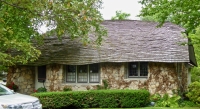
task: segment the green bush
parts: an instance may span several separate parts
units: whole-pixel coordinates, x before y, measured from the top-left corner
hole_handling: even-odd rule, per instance
[[[192,76],[191,74],[191,81],[193,82],[197,81],[200,82],[200,71],[199,73],[200,69],[199,64],[198,67],[193,67],[190,72],[191,72]]]
[[[59,92],[55,92],[37,93],[33,93],[32,95],[39,98],[42,104],[43,104],[43,108],[49,108],[53,109],[62,108],[68,108],[72,107],[79,108],[122,108],[139,107],[143,107],[148,105],[150,101],[149,100],[150,93],[146,90],[91,90],[89,91],[77,91]]]
[[[38,93],[43,92],[47,92],[47,89],[43,87],[39,87],[41,88],[38,88],[36,92]]]
[[[107,80],[103,80],[103,85],[97,85],[97,90],[103,90],[101,89],[105,90],[103,89],[109,89],[110,88]]]
[[[156,102],[160,100],[161,99],[161,95],[157,93],[150,96],[150,101],[152,102]]]
[[[189,89],[187,94],[186,95],[189,99],[190,100],[195,103],[198,104],[200,104],[200,82],[196,82],[198,81],[191,83],[188,88]]]
[[[65,86],[63,89],[63,91],[72,91],[72,88],[68,86]]]
[[[198,105],[191,101],[186,100],[182,102],[183,106],[188,107],[198,107]]]
[[[180,102],[181,98],[179,95],[175,94],[171,97],[170,98],[168,94],[164,94],[163,97],[161,97],[157,102],[156,100],[155,107],[180,107],[179,100]]]

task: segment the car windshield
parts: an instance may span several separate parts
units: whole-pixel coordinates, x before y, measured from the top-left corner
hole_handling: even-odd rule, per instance
[[[0,84],[0,96],[5,95],[13,94],[14,92],[8,88],[3,85]]]

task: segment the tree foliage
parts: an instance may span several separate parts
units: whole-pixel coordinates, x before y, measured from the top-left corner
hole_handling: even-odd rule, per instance
[[[139,18],[143,21],[151,21],[158,22],[157,17],[158,16],[153,15],[155,16],[147,16],[141,17]]]
[[[30,61],[35,61],[41,53],[35,48],[31,42],[31,40],[35,38],[41,40],[42,38],[53,34],[61,38],[64,35],[69,35],[72,39],[76,38],[80,38],[83,43],[85,44],[89,42],[88,35],[90,33],[96,34],[96,41],[99,45],[102,40],[102,36],[106,36],[106,30],[100,25],[103,19],[98,9],[101,8],[102,0],[0,0],[0,64],[5,65],[13,65],[17,63],[25,64]],[[49,29],[48,34],[39,34],[39,27],[45,24]],[[14,51],[19,54],[10,54]]]
[[[188,37],[190,38],[192,43],[194,47],[195,54],[198,66],[199,67],[195,67],[191,69],[192,76],[191,74],[192,78],[192,82],[197,81],[199,81],[200,83],[200,36],[199,38],[200,34],[200,27],[197,27],[197,28],[195,33],[190,33]]]
[[[157,14],[152,15],[154,16],[142,16],[139,18],[143,21],[148,21],[159,22],[159,15]],[[167,19],[166,20],[166,21],[170,21],[170,18],[169,18]]]
[[[180,25],[186,28],[186,31],[187,33],[194,32],[194,31],[200,24],[200,4],[200,0],[141,0],[140,2],[143,6],[141,13],[139,16],[144,16],[142,17],[157,15],[158,20],[160,23],[160,27],[166,20],[170,20],[173,23]]]
[[[130,18],[130,14],[120,11],[116,11],[116,15],[110,19],[113,20],[124,20],[128,19],[129,16]]]
[[[198,65],[198,67],[195,67],[191,69],[192,77],[192,82],[196,81],[200,81],[200,48],[200,23],[200,1],[198,0],[141,0],[140,2],[143,6],[143,7],[139,16],[140,16],[142,20],[144,20],[160,22],[160,27],[165,21],[169,21],[176,24],[180,25],[186,29],[186,33],[188,34],[188,38],[191,39],[191,43],[193,44],[196,58]]]

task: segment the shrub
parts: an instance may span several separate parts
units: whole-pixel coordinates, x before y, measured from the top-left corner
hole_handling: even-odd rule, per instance
[[[7,83],[6,87],[8,87],[10,89],[15,91],[15,93],[18,89],[18,86],[13,82],[9,83]]]
[[[105,90],[103,89],[109,89],[109,85],[107,80],[103,80],[102,83],[103,81],[103,85],[97,85],[97,90],[103,90],[101,89]]]
[[[47,89],[43,87],[41,87],[39,88],[34,92],[40,93],[43,92],[47,92]]]
[[[65,86],[63,89],[63,91],[72,91],[72,88],[68,86]]]
[[[170,98],[168,94],[164,94],[163,97],[162,97],[156,102],[155,107],[179,107],[180,103],[179,105],[179,101],[181,98],[179,95],[175,94],[171,97]]]
[[[200,82],[196,82],[198,81],[191,83],[188,88],[189,89],[187,94],[186,95],[189,99],[190,100],[195,103],[198,104],[200,104]]]
[[[149,99],[150,93],[146,90],[92,90],[88,91],[78,91],[58,92],[54,92],[38,93],[34,93],[31,95],[38,97],[43,105],[43,108],[51,108],[51,109],[75,107],[76,108],[122,108],[139,107],[143,107],[148,105],[149,103]]]
[[[161,95],[157,93],[150,96],[150,101],[152,102],[156,102],[160,100],[161,99]]]
[[[191,101],[186,100],[182,102],[182,105],[186,107],[198,107],[198,105]]]

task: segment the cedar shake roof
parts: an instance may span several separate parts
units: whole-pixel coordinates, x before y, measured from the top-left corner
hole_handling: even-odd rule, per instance
[[[42,53],[38,60],[29,64],[36,65],[44,65],[53,63],[73,65],[79,65],[96,63],[105,62],[167,62],[171,63],[176,62],[190,62],[188,45],[181,45],[181,43],[187,43],[188,39],[183,37],[184,35],[182,32],[186,31],[184,29],[178,26],[171,23],[166,23],[161,27],[157,29],[157,23],[153,22],[142,21],[128,20],[121,21],[116,20],[112,21],[109,20],[102,23],[108,30],[108,36],[103,38],[105,39],[100,47],[96,47],[96,45],[91,43],[85,46],[78,41],[78,39],[71,41],[68,36],[62,37],[62,41],[60,41],[55,37],[49,37],[44,39],[44,45],[36,46]],[[89,37],[93,40],[93,35]]]

